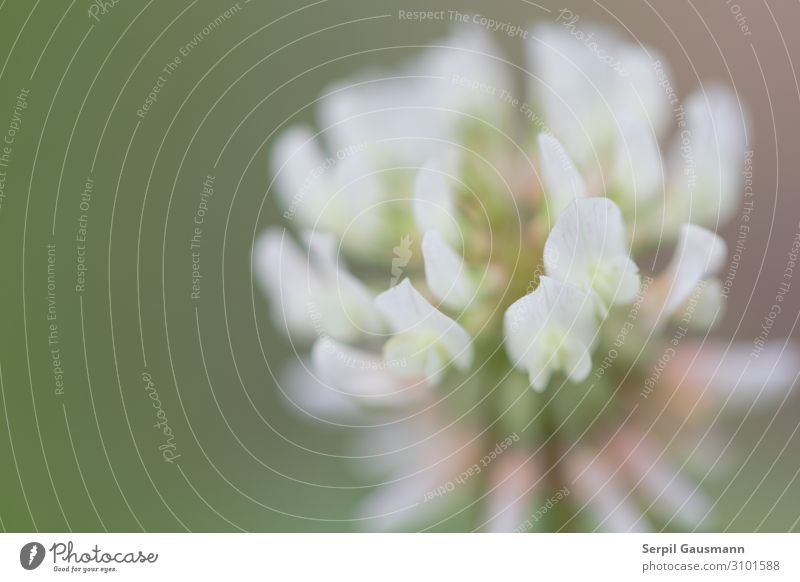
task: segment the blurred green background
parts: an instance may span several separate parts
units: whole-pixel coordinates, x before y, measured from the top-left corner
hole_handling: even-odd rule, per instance
[[[267,303],[251,283],[249,259],[254,234],[280,218],[267,189],[270,135],[288,119],[312,121],[310,104],[326,84],[367,65],[400,62],[446,31],[446,22],[412,23],[397,20],[397,9],[459,9],[521,24],[552,18],[563,5],[553,2],[458,2],[322,1],[306,4],[288,1],[111,2],[4,0],[0,5],[0,134],[9,129],[20,92],[28,91],[8,159],[0,216],[2,335],[0,412],[0,528],[7,531],[320,531],[360,529],[347,519],[366,485],[338,455],[348,454],[343,435],[302,421],[284,406],[272,376],[292,352],[270,323]],[[680,92],[685,95],[700,80],[716,78],[735,85],[754,112],[757,190],[764,197],[741,272],[756,274],[769,290],[780,276],[784,251],[797,224],[800,166],[793,161],[800,137],[781,120],[797,120],[798,94],[790,63],[800,41],[780,35],[780,22],[798,21],[797,6],[740,2],[753,34],[745,36],[725,2],[574,2],[569,8],[659,48],[672,62]],[[798,517],[796,406],[772,419],[772,412],[750,417],[735,438],[740,451],[757,450],[735,484],[720,483],[722,513],[735,517],[729,529],[787,530]],[[771,299],[759,300],[758,288],[742,323],[726,324],[721,333],[751,337]],[[198,263],[193,263],[191,241],[205,180],[214,178],[202,227]],[[742,307],[751,293],[753,278],[740,275],[731,300]],[[153,425],[159,422],[150,395],[157,393],[174,438],[168,439]],[[520,40],[498,37],[515,61],[522,63]],[[466,512],[441,529],[470,529],[471,517]],[[137,114],[162,75],[161,86],[149,111]],[[200,298],[191,297],[195,264],[201,273]],[[85,287],[79,291],[79,252],[85,252]],[[772,335],[789,334],[792,322],[784,317]],[[63,392],[56,386],[53,356],[62,370]],[[209,35],[202,29],[235,6]],[[87,180],[93,181],[88,206],[83,205]],[[794,293],[786,300],[794,314],[799,304]]]

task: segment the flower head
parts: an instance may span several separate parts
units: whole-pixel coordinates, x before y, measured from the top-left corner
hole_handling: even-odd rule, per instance
[[[514,82],[489,34],[462,29],[397,70],[362,75],[330,87],[318,101],[319,133],[306,126],[289,127],[273,144],[272,163],[278,200],[303,245],[273,226],[255,242],[253,271],[271,299],[274,323],[311,349],[287,374],[287,399],[313,417],[334,425],[337,418],[360,429],[359,450],[368,449],[385,482],[366,497],[358,517],[374,527],[399,529],[436,515],[458,500],[491,512],[478,518],[476,527],[515,531],[552,490],[575,489],[549,528],[568,528],[577,521],[616,531],[664,528],[673,520],[696,527],[712,512],[694,480],[661,453],[659,436],[647,425],[645,397],[669,410],[674,393],[691,403],[698,399],[695,379],[686,388],[668,365],[664,376],[677,385],[667,398],[655,393],[667,352],[683,363],[690,357],[710,360],[719,354],[686,353],[673,345],[696,324],[708,328],[718,321],[724,296],[717,277],[727,257],[726,245],[711,229],[729,219],[741,200],[741,163],[747,143],[747,119],[733,91],[717,87],[686,100],[686,131],[674,131],[671,145],[662,144],[675,128],[669,71],[651,48],[629,44],[606,30],[571,32],[567,25],[537,28],[528,46],[530,102],[539,104],[518,121],[503,96]],[[671,263],[658,274],[645,267],[655,247],[675,244]],[[679,336],[664,332],[681,315]],[[477,468],[489,477],[470,480]]]

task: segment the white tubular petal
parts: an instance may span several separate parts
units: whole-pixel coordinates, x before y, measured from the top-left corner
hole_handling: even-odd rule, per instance
[[[396,334],[418,330],[423,326],[436,310],[413,286],[407,278],[397,285],[378,295],[375,300],[375,304],[388,323],[391,330]]]
[[[467,421],[445,428],[448,423],[441,415],[441,407],[425,407],[424,412],[404,418],[403,422],[386,424],[376,427],[366,439],[358,439],[356,453],[365,456],[365,469],[379,472],[376,476],[378,485],[363,503],[358,513],[366,527],[385,530],[400,527],[421,527],[425,522],[416,521],[423,519],[428,523],[438,515],[471,493],[471,487],[458,484],[455,480],[461,472],[472,465],[483,454],[478,433]]]
[[[532,41],[525,44],[537,76],[530,81],[536,84],[531,88],[541,104],[546,122],[574,158],[578,166],[585,170],[598,156],[601,160],[613,144],[616,124],[613,116],[617,110],[626,110],[640,118],[658,134],[662,133],[671,119],[672,107],[666,87],[671,87],[668,71],[655,51],[622,40],[612,33],[576,19],[570,10],[564,8],[557,17],[557,24],[535,27]],[[604,51],[601,59],[597,49]]]
[[[383,349],[384,359],[388,362],[395,362],[399,365],[392,367],[392,373],[397,376],[412,381],[427,377],[428,352],[435,351],[435,343],[434,338],[425,334],[407,333],[394,336],[385,343]]]
[[[689,224],[682,227],[677,248],[666,271],[660,275],[651,287],[653,302],[648,308],[656,318],[666,317],[675,312],[689,297],[700,281],[717,273],[723,266],[727,256],[727,248],[725,242],[713,232],[701,227]]]
[[[586,197],[586,188],[582,178],[561,144],[552,136],[545,134],[539,134],[538,140],[541,162],[542,179],[545,195],[548,202],[547,211],[551,221],[555,220],[574,199]]]
[[[583,381],[591,368],[590,352],[597,326],[593,302],[589,296],[573,286],[561,283],[548,277],[542,277],[539,287],[532,293],[523,297],[510,306],[504,315],[504,330],[507,350],[513,365],[528,370],[532,386],[539,391],[545,387],[553,370],[562,370],[572,381]]]
[[[473,353],[472,342],[468,333],[456,322],[432,306],[412,285],[408,279],[404,279],[400,284],[382,293],[376,298],[375,303],[395,334],[418,336],[418,340],[423,346],[428,345],[434,348],[442,348],[456,367],[464,371],[472,365]]]
[[[325,186],[333,177],[323,174],[323,170],[326,166],[325,157],[320,150],[317,139],[310,128],[303,126],[297,126],[288,129],[277,137],[271,153],[271,168],[274,175],[280,202],[285,212],[298,216],[304,225],[309,226],[313,225],[321,208],[326,204],[329,190]]]
[[[617,88],[620,94],[616,105],[622,110],[633,112],[657,136],[662,134],[668,128],[673,112],[673,106],[670,102],[669,88],[674,87],[669,69],[657,51],[651,47],[624,42],[620,43],[619,58],[628,74],[621,78]]]
[[[688,298],[676,313],[686,323],[694,330],[708,330],[721,320],[724,314],[726,304],[723,292],[722,283],[716,278],[709,278],[699,282]]]
[[[703,145],[721,149],[720,153],[727,155],[732,154],[739,156],[743,154],[746,143],[749,118],[737,94],[732,89],[723,85],[713,84],[704,90],[697,91],[687,98],[685,107],[687,111],[687,123],[693,133],[693,138]]]
[[[253,251],[255,277],[271,299],[272,317],[277,327],[289,334],[296,334],[308,338],[315,336],[315,327],[309,309],[311,301],[311,290],[318,285],[317,278],[309,268],[308,259],[285,230],[278,228],[270,228],[257,239]]]
[[[534,352],[529,355],[525,365],[527,365],[529,385],[536,391],[540,392],[544,391],[548,384],[556,367],[555,354],[546,352],[543,349],[542,352]]]
[[[334,197],[328,205],[320,220],[321,226],[346,237],[346,242],[355,246],[360,244],[368,245],[384,236],[385,220],[381,203],[386,197],[385,187],[369,157],[370,149],[363,146],[355,146],[345,150],[340,150],[333,172],[338,189]]]
[[[647,521],[643,514],[633,503],[628,487],[603,460],[580,451],[574,451],[567,459],[564,465],[570,490],[574,487],[580,497],[586,500],[584,507],[600,525],[600,529],[616,533],[627,532],[646,532]]]
[[[429,165],[418,172],[415,184],[415,192],[413,204],[414,219],[419,232],[424,233],[430,229],[437,230],[451,244],[460,246],[461,240],[453,199],[453,194],[451,186],[447,178],[436,165]]]
[[[580,288],[587,283],[581,279],[585,274],[580,271],[580,261],[599,256],[613,258],[627,255],[625,244],[625,227],[619,207],[607,198],[589,198],[574,201],[565,211],[555,225],[546,242],[544,254],[545,266],[549,275],[574,284]]]
[[[313,365],[309,362],[293,362],[281,371],[279,385],[282,392],[291,405],[290,410],[296,413],[307,421],[309,415],[333,423],[351,422],[363,414],[353,399],[323,383],[309,369]]]
[[[437,230],[428,230],[423,238],[422,249],[427,284],[433,295],[449,308],[458,310],[466,308],[473,299],[476,291],[476,287],[467,271],[462,259],[447,243]]]
[[[712,505],[699,486],[680,473],[677,468],[671,465],[662,452],[650,443],[647,438],[637,434],[628,429],[619,434],[613,443],[633,483],[638,483],[647,497],[647,502],[653,502],[654,506],[659,509],[664,517],[674,519],[687,526],[695,527],[700,525],[700,520],[709,513]]]
[[[534,465],[534,461],[523,454],[509,451],[496,461],[494,466],[490,469],[492,473],[492,486],[487,498],[487,518],[488,522],[486,531],[495,533],[514,532],[530,517],[532,509],[530,505],[539,471]]]
[[[572,341],[564,343],[564,351],[566,360],[572,364],[565,367],[565,373],[570,381],[574,383],[579,383],[586,379],[591,371],[591,355],[588,346],[578,341]]]
[[[719,342],[709,341],[683,344],[677,355],[676,370],[680,366],[680,375],[675,377],[675,381],[681,381],[684,371],[689,370],[684,382],[690,383],[700,392],[707,391],[721,402],[747,410],[753,403],[768,406],[780,401],[794,385],[800,372],[800,347],[797,343],[785,338],[770,341],[757,348],[752,342]]]
[[[456,322],[440,312],[436,310],[431,322],[432,328],[437,335],[438,341],[455,367],[464,372],[472,366],[473,358],[473,351],[472,340],[470,336],[463,327]]]
[[[686,125],[689,132],[687,142],[678,135],[672,147],[670,195],[675,198],[680,222],[690,221],[714,227],[731,219],[741,203],[743,179],[741,168],[744,164],[747,139],[748,116],[737,96],[731,89],[718,85],[712,85],[705,90],[696,92],[686,100]]]
[[[375,296],[365,284],[349,273],[339,256],[337,242],[334,237],[320,233],[308,233],[307,241],[310,257],[320,284],[311,293],[326,331],[337,339],[352,340],[364,335],[381,333],[384,329],[382,316],[374,304]]]
[[[401,383],[396,376],[390,373],[393,366],[400,363],[387,362],[379,355],[354,348],[328,338],[323,338],[315,343],[311,355],[314,368],[321,380],[327,384],[330,389],[352,399],[361,406],[375,408],[398,405],[410,402],[421,396],[421,392],[416,385]]]
[[[358,516],[369,530],[383,532],[401,529],[425,519],[430,508],[421,501],[426,493],[441,485],[434,481],[435,477],[424,473],[407,477],[402,475],[398,476],[398,480],[382,484],[360,504]]]
[[[482,92],[456,83],[458,79],[475,80],[489,87],[509,90],[514,86],[507,68],[494,56],[503,54],[493,43],[492,35],[484,31],[463,30],[443,39],[435,39],[428,48],[408,63],[389,71],[374,70],[366,74],[329,88],[319,102],[320,123],[333,143],[333,149],[340,149],[364,142],[370,143],[370,153],[382,153],[391,166],[420,166],[441,151],[443,140],[450,140],[459,124],[465,123],[467,115],[474,115],[492,127],[505,127],[510,115],[508,109],[499,107]]]
[[[605,67],[587,47],[579,42],[560,24],[539,26],[533,29],[533,42],[524,43],[537,77],[531,79],[531,93],[536,95],[543,108],[545,121],[580,166],[584,166],[608,144],[611,117],[609,108],[618,109],[614,102],[614,83],[619,73],[610,67]],[[608,48],[607,35],[597,42]]]
[[[392,155],[392,163],[413,165],[420,163],[423,159],[419,150],[425,148],[426,141],[441,135],[440,125],[427,110],[422,109],[426,104],[420,97],[419,85],[412,79],[398,79],[396,73],[383,74],[376,72],[367,76],[362,76],[328,87],[319,102],[320,125],[336,151],[347,151],[358,144],[369,144],[370,150],[381,150]],[[391,148],[381,148],[381,140],[394,140]],[[422,155],[431,155],[430,148]],[[424,127],[419,119],[429,123]]]
[[[523,367],[534,345],[536,339],[547,322],[549,307],[546,303],[546,297],[537,290],[532,293],[526,295],[514,302],[506,311],[504,315],[504,331],[507,351],[512,362],[516,366]]]
[[[696,202],[700,203],[699,213],[704,210],[704,199],[710,199],[713,203],[711,207],[717,210],[708,217],[709,224],[726,223],[738,209],[742,196],[742,172],[747,136],[747,114],[742,111],[742,106],[737,95],[727,87],[713,86],[707,92],[708,104],[699,96],[687,104],[689,127],[697,127],[697,133],[707,132],[707,136],[701,136],[696,142],[698,148],[705,148],[704,152],[698,152],[698,187],[692,207],[694,213]],[[700,190],[704,186],[708,188],[706,192]],[[706,129],[699,129],[704,124]]]
[[[440,356],[438,350],[434,349],[426,351],[425,360],[423,366],[423,370],[426,384],[429,386],[437,386],[442,378],[446,364]]]
[[[608,198],[588,198],[576,200],[565,210],[554,226],[545,244],[544,255],[545,268],[548,275],[557,279],[571,284],[586,292],[595,292],[604,306],[629,303],[634,300],[639,288],[638,267],[630,260],[626,247],[626,233],[620,209]]]
[[[431,103],[443,108],[474,115],[494,127],[506,127],[509,118],[508,111],[498,107],[491,100],[487,100],[485,93],[470,86],[463,86],[455,81],[462,79],[468,79],[499,90],[514,87],[509,68],[502,63],[503,50],[493,40],[491,32],[480,29],[459,28],[449,37],[431,43],[431,47],[425,50],[418,61],[414,61],[408,69],[411,74],[430,76],[424,83],[424,90],[429,91]],[[438,116],[452,117],[453,124],[465,121],[457,115],[449,115],[442,110]]]
[[[615,150],[615,160],[611,182],[612,189],[617,193],[620,199],[625,201],[633,208],[639,202],[653,199],[663,189],[663,176],[662,159],[654,130],[639,119],[629,114],[621,113],[617,117],[620,128]]]

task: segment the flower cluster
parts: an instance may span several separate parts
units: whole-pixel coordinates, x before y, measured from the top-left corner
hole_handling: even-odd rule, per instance
[[[731,218],[740,204],[748,121],[736,94],[726,87],[703,88],[682,101],[675,96],[669,73],[653,49],[628,43],[603,30],[594,37],[622,66],[612,71],[597,61],[597,55],[561,26],[540,26],[526,43],[529,60],[523,96],[515,96],[518,69],[505,60],[486,31],[459,30],[395,71],[366,74],[328,88],[317,102],[317,128],[291,121],[275,141],[271,158],[274,192],[292,228],[270,227],[254,244],[254,274],[271,299],[274,322],[297,345],[311,347],[280,383],[293,405],[321,421],[364,429],[357,446],[383,460],[374,494],[365,501],[361,516],[371,528],[400,528],[445,520],[457,501],[484,509],[474,527],[515,531],[537,510],[536,502],[566,486],[579,492],[587,507],[553,508],[542,528],[653,528],[678,516],[709,513],[698,489],[672,466],[642,418],[629,422],[645,380],[676,330],[707,332],[720,318],[725,301],[718,276],[726,261],[726,243],[713,231]],[[490,478],[465,480],[448,492],[443,488],[511,433],[523,438],[485,469]],[[633,488],[642,491],[642,507],[628,499]],[[662,508],[661,521],[649,515],[651,507]],[[665,247],[673,249],[666,265],[660,259]],[[617,466],[629,477],[620,482]]]

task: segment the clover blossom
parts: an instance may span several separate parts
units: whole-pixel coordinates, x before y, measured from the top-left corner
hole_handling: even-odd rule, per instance
[[[370,429],[355,446],[375,458],[380,480],[358,511],[359,524],[376,530],[433,527],[469,506],[483,512],[473,526],[496,531],[600,529],[619,531],[665,528],[673,521],[695,528],[711,514],[708,501],[681,464],[665,458],[662,416],[643,417],[657,400],[678,408],[706,393],[696,380],[676,375],[674,366],[659,367],[673,317],[701,320],[706,327],[718,322],[724,296],[716,277],[726,261],[726,245],[711,229],[729,219],[741,200],[741,171],[747,143],[747,117],[733,90],[720,86],[688,96],[677,121],[672,115],[669,72],[654,50],[629,43],[604,30],[596,36],[618,65],[611,69],[563,26],[538,27],[526,47],[532,74],[526,75],[528,96],[544,123],[522,124],[498,95],[513,90],[513,72],[487,33],[462,28],[398,69],[361,75],[326,89],[317,104],[318,131],[295,123],[275,139],[272,154],[273,190],[286,218],[305,243],[305,251],[286,233],[271,227],[254,245],[254,274],[270,299],[275,326],[306,342],[312,354],[288,366],[280,386],[295,409],[316,419]],[[577,491],[541,521],[529,519],[539,505],[562,486]],[[523,437],[482,468],[478,460],[510,433]],[[674,246],[672,261],[663,270],[650,267],[649,255],[661,245]],[[669,386],[659,391],[668,378],[684,396],[673,403]],[[703,303],[696,317],[685,315],[688,300]],[[668,348],[676,361],[685,362],[684,349]],[[756,389],[742,383],[742,401]],[[489,479],[458,476],[488,473]]]
[[[459,369],[466,370],[472,365],[473,351],[470,336],[460,325],[430,304],[412,285],[408,279],[404,279],[400,284],[384,292],[375,299],[375,303],[388,322],[393,334],[383,346],[385,360],[400,360],[409,364],[401,369],[403,375],[420,376],[432,385],[437,383],[444,367],[451,362]]]
[[[591,298],[577,288],[542,276],[539,286],[534,292],[518,300],[506,311],[505,318],[506,347],[513,362],[528,371],[531,386],[542,391],[547,385],[553,371],[562,371],[571,381],[582,382],[591,371],[591,349],[594,343],[598,325],[594,312],[595,307]]]

